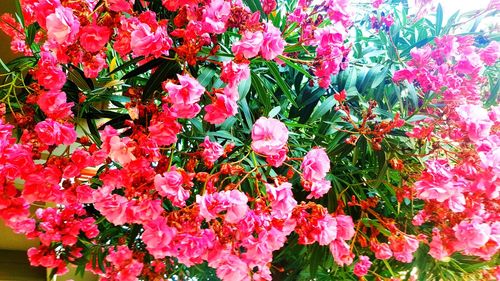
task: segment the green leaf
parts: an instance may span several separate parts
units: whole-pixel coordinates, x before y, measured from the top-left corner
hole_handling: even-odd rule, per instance
[[[176,78],[176,74],[181,73],[181,67],[177,62],[168,60],[165,61],[157,67],[159,68],[153,73],[144,87],[143,100],[146,100],[152,97],[154,92],[161,89],[161,83],[166,80]]]
[[[438,3],[437,9],[436,12],[436,17],[435,32],[436,36],[439,36],[440,34],[443,22],[443,10],[441,4],[442,3]]]
[[[324,115],[330,110],[332,109],[335,104],[335,100],[333,96],[334,95],[332,95],[322,102],[320,106],[316,108],[316,109],[311,116],[310,120],[313,121],[314,121],[320,118]]]
[[[200,70],[201,74],[199,75],[197,79],[202,86],[207,87],[210,83],[216,72],[213,68],[205,67]]]
[[[135,64],[145,58],[142,56],[139,57],[135,58],[128,61],[117,67],[112,71],[108,73],[108,77],[112,77],[110,76],[120,71],[124,70],[128,67],[134,64]],[[126,76],[128,75],[126,75],[122,77],[122,80],[124,80],[134,76],[134,75],[127,77]],[[127,74],[129,74],[128,72]]]
[[[295,100],[289,87],[285,82],[280,74],[280,73],[275,63],[273,62],[266,61],[266,63],[269,68],[270,73],[271,73],[275,80],[278,86],[283,92],[288,99],[294,106],[298,107]]]
[[[285,57],[281,55],[279,55],[278,58],[284,62],[285,62],[286,65],[291,67],[300,72],[305,76],[310,79],[313,79],[313,76],[306,70],[300,65],[297,64],[293,62]]]
[[[268,116],[270,118],[276,117],[274,116],[278,115],[281,110],[281,107],[279,106],[274,107],[269,113]]]
[[[121,79],[122,80],[126,80],[144,73],[164,63],[165,59],[161,58],[157,58],[150,61],[125,74]],[[123,69],[130,65],[134,63],[137,63],[133,60],[130,61],[116,68],[111,74]]]

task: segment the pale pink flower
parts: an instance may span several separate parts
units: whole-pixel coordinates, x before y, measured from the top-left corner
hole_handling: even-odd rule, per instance
[[[181,174],[177,172],[175,167],[173,167],[170,172],[166,172],[162,175],[157,174],[154,179],[154,184],[156,189],[160,195],[168,198],[172,202],[174,206],[180,207],[185,206],[185,202],[190,196],[189,190],[185,190],[182,186],[183,182],[183,178]]]
[[[491,121],[486,109],[479,105],[471,104],[463,104],[456,108],[456,111],[460,118],[464,123],[463,127],[467,133],[469,138],[474,141],[478,141],[484,139],[488,137],[492,128],[495,123]]]
[[[133,153],[135,146],[133,146],[133,142],[127,137],[121,138],[118,136],[114,136],[110,138],[109,143],[110,148],[109,155],[110,158],[121,165],[125,165],[132,161],[137,160]]]
[[[107,44],[112,33],[111,29],[105,26],[101,26],[94,24],[83,27],[80,33],[80,44],[86,51],[91,52],[98,52]]]
[[[217,266],[216,272],[218,277],[225,281],[231,281],[235,280],[242,281],[248,281],[252,280],[250,277],[250,270],[247,264],[237,256],[231,255],[226,258],[224,262]]]
[[[278,120],[273,118],[260,117],[253,126],[252,131],[252,142],[251,146],[254,151],[261,154],[266,155],[273,155],[278,154],[281,149],[286,145],[288,138],[288,130],[284,124]]]
[[[388,259],[392,257],[392,250],[391,250],[389,245],[386,243],[371,242],[370,245],[370,249],[375,255],[376,259],[384,260]]]
[[[218,34],[224,33],[226,29],[226,23],[229,18],[231,11],[231,3],[227,1],[223,0],[211,0],[209,5],[207,5],[203,13],[203,23],[205,27],[206,32]]]
[[[349,240],[353,237],[355,233],[354,224],[351,216],[343,215],[339,215],[335,217],[335,218],[337,222],[337,227],[338,231],[337,233],[337,237],[344,240]]]
[[[439,229],[438,228],[434,228],[432,232],[432,240],[429,245],[430,246],[429,255],[438,260],[443,260],[449,257],[451,253],[446,249],[441,238]]]
[[[311,192],[307,197],[307,199],[309,199],[316,198],[316,199],[320,198],[324,195],[330,190],[331,186],[331,185],[330,181],[323,179],[319,180],[316,180],[309,182],[309,186],[308,186],[307,190]]]
[[[265,24],[265,30],[263,34],[263,41],[260,49],[262,57],[267,60],[272,60],[283,53],[285,42],[281,36],[281,31],[269,22]]]
[[[264,38],[263,33],[260,31],[253,32],[245,31],[242,36],[241,40],[234,43],[231,49],[236,56],[242,56],[248,59],[254,57],[258,54]]]
[[[322,218],[318,220],[318,224],[313,235],[316,236],[315,239],[319,244],[320,245],[327,245],[337,238],[337,220],[333,217],[331,215],[327,214]]]
[[[212,142],[210,141],[208,136],[206,136],[203,143],[199,147],[203,148],[202,155],[203,160],[207,163],[212,164],[223,155],[224,151],[223,147],[218,143],[216,142]]]
[[[282,219],[289,218],[291,214],[294,207],[297,206],[297,201],[294,199],[292,191],[292,184],[286,182],[277,186],[270,184],[265,184],[266,188],[266,192],[270,202],[271,202],[271,207],[272,209],[271,214],[275,217]]]
[[[220,78],[223,82],[227,83],[229,87],[234,87],[238,85],[241,81],[249,78],[250,74],[249,63],[236,63],[233,61],[225,61],[222,68]]]
[[[369,257],[361,255],[360,257],[359,255],[359,259],[358,263],[355,264],[353,272],[356,276],[360,277],[365,276],[368,272],[368,271],[372,264],[370,260],[369,261]]]
[[[79,31],[80,25],[79,21],[74,17],[72,9],[60,6],[55,9],[54,13],[47,16],[46,20],[47,36],[49,40],[53,40],[59,44],[70,44],[74,42]]]
[[[349,246],[344,240],[340,239],[336,239],[330,243],[329,248],[334,258],[334,260],[339,266],[350,265],[353,261],[354,255],[350,250]]]
[[[305,156],[303,161],[301,165],[301,169],[303,173],[302,175],[305,180],[310,181],[316,181],[323,180],[326,176],[330,169],[330,160],[328,156],[323,148],[315,148],[308,152]]]
[[[146,244],[147,251],[157,259],[163,258],[169,253],[170,245],[169,245],[176,233],[177,232],[175,228],[167,226],[165,218],[161,217],[144,224],[144,232],[141,237],[142,241]]]
[[[481,59],[486,65],[491,66],[495,64],[500,56],[500,43],[497,43],[499,42],[493,40],[486,48],[482,49],[481,50],[480,55]]]
[[[474,219],[471,221],[462,220],[459,224],[454,226],[453,229],[455,232],[455,236],[459,242],[460,242],[464,249],[469,249],[478,248],[483,246],[489,241],[491,233],[491,229],[490,225],[486,223],[482,223],[482,219]]]
[[[126,198],[120,195],[114,194],[107,196],[101,193],[96,191],[94,194],[94,200],[96,201],[94,205],[97,210],[104,216],[105,216],[107,220],[115,225],[122,225],[128,222],[128,217],[127,213],[129,202]]]
[[[232,223],[236,223],[245,217],[247,212],[248,212],[249,208],[247,204],[248,198],[244,193],[238,190],[233,190],[229,191],[224,192],[227,199],[227,203],[229,204],[225,217],[225,221]]]

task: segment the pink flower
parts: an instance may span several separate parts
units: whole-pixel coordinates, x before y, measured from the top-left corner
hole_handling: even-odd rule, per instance
[[[181,125],[177,121],[177,120],[166,106],[163,106],[164,112],[154,116],[151,120],[150,125],[148,128],[150,138],[159,146],[170,145],[177,142],[177,135],[181,129]]]
[[[291,213],[295,206],[297,206],[297,201],[294,199],[292,191],[292,184],[286,182],[277,186],[269,184],[265,184],[266,188],[266,192],[270,202],[272,210],[271,213],[274,217],[281,219],[286,219],[290,217]]]
[[[336,239],[330,243],[329,248],[334,258],[334,260],[339,266],[350,265],[353,261],[354,255],[350,250],[349,246],[345,241],[340,239]]]
[[[215,218],[217,214],[223,211],[227,211],[224,217],[226,222],[232,223],[236,223],[245,217],[249,209],[247,205],[248,197],[240,191],[236,190],[231,190],[229,191],[224,191],[212,194],[206,194],[202,196],[198,195],[196,197],[196,201],[200,207],[200,215],[209,221]]]
[[[402,235],[400,234],[396,236],[389,236],[389,242],[390,248],[393,252],[394,258],[399,261],[406,263],[410,263],[413,259],[413,253],[417,250],[419,245],[419,241],[412,235]]]
[[[225,217],[225,221],[232,223],[236,223],[245,217],[249,209],[247,205],[248,198],[243,192],[236,190],[229,191],[224,192],[227,199],[227,203],[229,204]]]
[[[396,83],[400,82],[403,80],[405,80],[409,82],[413,82],[415,79],[415,75],[412,70],[408,69],[401,69],[403,70],[399,70],[394,73],[393,76],[392,80]]]
[[[283,123],[276,119],[272,118],[260,117],[253,126],[252,131],[252,142],[251,146],[254,151],[261,154],[266,155],[273,155],[278,154],[281,149],[286,145],[288,138],[288,131],[286,127]]]
[[[141,262],[133,258],[133,252],[126,246],[122,245],[115,248],[117,249],[111,248],[108,254],[105,258],[107,262],[111,263],[112,269],[108,269],[106,272],[113,275],[111,280],[132,281],[137,280],[137,278],[141,273],[144,266]]]
[[[338,230],[337,235],[338,239],[349,240],[353,237],[355,233],[354,224],[352,218],[352,217],[345,215],[339,215],[335,217],[335,218],[337,222],[337,228]]]
[[[205,91],[205,88],[195,79],[188,75],[177,75],[180,85],[175,84],[171,82],[168,82],[163,85],[163,89],[169,93],[168,99],[171,103],[176,104],[193,104],[199,102],[201,97]]]
[[[135,57],[140,56],[144,56],[153,55],[154,57],[158,57],[162,55],[168,55],[168,52],[172,45],[172,39],[168,35],[165,26],[157,26],[155,31],[150,25],[140,22],[137,26],[135,30],[131,32],[131,37],[130,46],[132,50]],[[153,12],[149,12],[153,14]]]
[[[276,0],[261,0],[261,3],[264,13],[269,14],[276,9],[277,4]]]
[[[454,226],[453,229],[455,232],[455,236],[460,243],[462,244],[464,249],[470,249],[479,248],[485,245],[489,241],[491,233],[491,229],[490,225],[486,223],[482,223],[481,219],[475,219],[471,221],[461,221],[460,224]]]
[[[215,125],[221,124],[228,118],[235,115],[237,112],[237,107],[236,101],[223,94],[216,94],[216,101],[211,104],[206,106],[205,109],[206,113],[204,117],[204,120],[212,124],[217,124]]]
[[[380,6],[383,2],[383,0],[373,0],[372,4],[373,8],[377,9],[377,8],[381,7]]]
[[[386,243],[371,242],[370,245],[370,250],[375,253],[376,260],[377,259],[384,260],[388,259],[392,257],[392,252],[388,244]]]
[[[46,51],[40,51],[40,59],[38,62],[37,67],[34,74],[34,78],[38,81],[40,85],[47,89],[58,90],[62,88],[66,81],[66,74],[62,70],[62,66],[58,65],[56,60],[54,56],[50,52]]]
[[[131,0],[106,0],[107,3],[110,10],[116,12],[128,12],[132,9],[132,5],[133,1]]]
[[[249,63],[236,63],[233,61],[224,61],[221,73],[220,78],[223,82],[227,83],[229,87],[234,87],[238,85],[241,81],[249,78],[250,74]]]
[[[47,16],[46,20],[47,36],[49,40],[53,40],[59,44],[70,44],[74,42],[79,31],[80,25],[79,21],[74,17],[72,9],[60,6],[55,9],[54,13]]]
[[[481,50],[480,55],[481,59],[486,65],[490,66],[494,65],[497,61],[500,55],[500,44],[496,41],[491,41],[491,43],[485,48]]]
[[[225,281],[230,281],[234,280],[243,281],[248,281],[252,280],[250,277],[250,270],[247,264],[237,256],[231,255],[224,259],[225,261],[218,266],[216,272],[218,277]]]
[[[77,135],[73,125],[68,123],[62,124],[54,121],[49,118],[39,123],[35,126],[35,130],[38,136],[43,143],[49,145],[57,145],[61,144],[70,145],[76,141]]]
[[[471,104],[463,104],[456,108],[456,111],[460,118],[464,123],[463,127],[468,134],[469,138],[474,141],[479,141],[486,138],[490,135],[490,131],[494,124],[491,120],[486,109],[479,105]]]
[[[195,79],[188,75],[178,75],[178,79],[180,83],[180,85],[175,84],[169,81],[169,82],[163,84],[163,89],[169,93],[168,100],[172,104],[172,108],[175,115],[180,118],[192,118],[196,116],[201,109],[197,103],[199,102],[201,97],[205,91],[205,88]]]
[[[185,202],[190,196],[189,190],[185,190],[182,186],[183,182],[183,178],[181,173],[177,172],[175,167],[172,167],[171,171],[166,172],[162,175],[157,174],[154,179],[154,184],[156,189],[160,195],[166,197],[171,201],[174,206],[182,207],[185,206]]]
[[[100,192],[94,192],[94,198],[96,202],[94,204],[95,208],[104,216],[105,216],[107,220],[115,225],[122,225],[128,222],[127,210],[130,204],[128,200],[124,197],[116,194],[108,195],[104,194]]]
[[[127,137],[121,138],[118,136],[112,136],[109,141],[110,150],[109,152],[109,156],[113,161],[118,163],[123,166],[127,164],[132,161],[137,160],[133,153],[135,146],[133,146],[133,142]]]
[[[277,28],[271,23],[266,23],[264,32],[263,37],[263,41],[260,49],[262,57],[267,60],[272,60],[283,53],[285,42],[281,36],[281,31]]]
[[[203,148],[204,148],[202,152],[202,157],[207,164],[208,162],[211,166],[216,161],[223,155],[224,151],[223,147],[218,143],[210,141],[208,136],[206,136],[203,143],[199,146]]]
[[[38,97],[37,103],[45,114],[50,118],[55,119],[63,119],[69,117],[73,115],[71,109],[74,103],[66,103],[66,95],[64,92],[57,90],[49,90],[51,91],[44,92]]]
[[[80,41],[80,44],[86,51],[94,53],[100,51],[107,43],[112,33],[111,29],[107,27],[94,24],[88,25],[82,28],[79,41]]]
[[[149,253],[158,259],[164,258],[169,252],[170,247],[170,243],[172,239],[176,234],[176,229],[172,227],[167,226],[165,218],[161,217],[147,223],[143,225],[144,228],[144,232],[141,237],[144,242]]]
[[[359,256],[359,262],[355,264],[353,272],[356,276],[360,277],[365,276],[368,272],[368,271],[372,264],[368,257],[361,255],[363,256]]]
[[[317,180],[311,181],[306,184],[304,189],[311,192],[307,197],[307,199],[316,198],[320,198],[324,195],[330,190],[331,186],[331,185],[330,181],[322,179],[323,180]]]
[[[101,70],[102,70],[107,66],[105,54],[103,53],[99,53],[97,54],[89,57],[85,57],[82,62],[84,74],[86,78],[96,78]]]
[[[227,30],[226,23],[231,13],[231,3],[227,1],[223,0],[211,0],[209,5],[207,5],[203,13],[203,23],[205,27],[206,32],[218,34],[222,34]]]
[[[305,156],[303,161],[301,165],[301,169],[303,173],[302,175],[305,180],[310,181],[316,181],[323,180],[326,176],[330,169],[330,160],[328,156],[323,148],[315,148],[308,152]]]
[[[277,153],[272,155],[268,155],[266,158],[266,162],[272,166],[275,167],[279,167],[283,164],[287,157],[287,149],[285,148],[281,148]]]
[[[322,218],[318,220],[318,224],[316,228],[315,229],[315,239],[319,244],[320,245],[327,245],[337,238],[337,231],[338,227],[337,224],[337,220],[333,217],[331,215],[327,214]]]
[[[248,59],[257,56],[263,42],[264,37],[261,31],[252,32],[248,31],[245,31],[240,41],[234,43],[231,49],[236,56],[242,56]]]
[[[430,246],[429,255],[438,260],[444,260],[449,257],[451,253],[446,248],[441,238],[439,229],[438,228],[434,228],[432,232],[432,240],[430,244],[428,245]]]

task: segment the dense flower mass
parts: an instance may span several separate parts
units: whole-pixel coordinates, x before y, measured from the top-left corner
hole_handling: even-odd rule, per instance
[[[442,6],[437,9],[436,23],[408,14],[408,4],[378,0],[361,4],[377,10],[368,15],[357,15],[348,0],[311,1],[165,0],[18,0],[21,8],[18,15],[1,15],[0,29],[11,38],[11,50],[21,56],[0,66],[0,218],[14,231],[40,243],[27,251],[30,264],[53,269],[53,274],[64,275],[75,265],[77,272],[89,271],[104,280],[178,280],[182,278],[236,280],[313,280],[320,274],[334,278],[417,279],[437,279],[445,277],[428,275],[428,268],[446,268],[442,263],[452,260],[455,267],[472,260],[485,280],[500,272],[495,262],[500,251],[499,197],[500,193],[500,108],[497,103],[499,43],[484,35],[448,35],[476,17],[442,23]],[[495,14],[488,9],[476,16]],[[459,268],[459,275],[472,270]]]

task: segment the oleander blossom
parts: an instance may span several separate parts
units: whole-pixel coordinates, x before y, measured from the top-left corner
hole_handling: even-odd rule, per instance
[[[355,264],[353,272],[356,276],[360,277],[365,276],[368,272],[368,271],[372,264],[368,257],[361,255],[363,256],[359,256],[359,260],[358,263]]]
[[[315,148],[308,152],[305,157],[301,165],[302,175],[304,188],[312,193],[306,198],[319,198],[328,192],[331,187],[331,183],[327,180],[325,178],[330,169],[330,160],[328,156],[323,148]]]
[[[267,156],[271,155],[275,155],[279,153],[282,148],[286,145],[288,138],[288,130],[284,124],[278,120],[273,118],[260,117],[253,126],[252,131],[252,149],[256,152]]]
[[[210,166],[212,165],[223,155],[224,151],[223,147],[218,143],[216,142],[211,142],[208,136],[206,136],[202,144],[200,144],[200,147],[203,148],[202,155],[203,160]]]
[[[70,44],[75,41],[80,28],[80,24],[78,20],[74,15],[72,9],[61,6],[55,9],[53,13],[47,16],[46,20],[47,36],[49,40],[52,40],[59,44]]]
[[[285,43],[281,36],[281,31],[277,28],[271,23],[266,23],[265,28],[263,35],[263,43],[260,49],[261,54],[264,59],[269,60],[274,60],[277,56],[282,54],[284,49]]]

